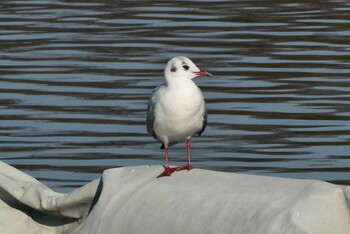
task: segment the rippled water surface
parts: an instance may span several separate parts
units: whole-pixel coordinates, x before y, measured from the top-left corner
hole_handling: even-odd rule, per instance
[[[98,177],[106,168],[151,164],[163,164],[163,153],[151,137],[146,135],[145,122],[147,101],[152,88],[164,82],[163,70],[168,59],[180,55],[189,56],[199,67],[215,74],[215,78],[196,78],[196,82],[204,92],[209,112],[208,126],[202,137],[192,139],[194,167],[223,171],[297,178],[319,179],[341,184],[350,184],[350,74],[350,3],[345,1],[121,1],[103,0],[99,1],[61,1],[57,0],[9,1],[0,4],[0,159],[28,173],[58,191],[69,191]],[[171,164],[183,164],[186,160],[185,144],[179,144],[170,149]]]

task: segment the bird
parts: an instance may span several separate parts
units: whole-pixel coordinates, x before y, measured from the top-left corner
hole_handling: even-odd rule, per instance
[[[154,89],[151,94],[148,103],[146,125],[147,125],[147,133],[155,138],[158,142],[162,143],[161,148],[165,150],[165,160],[164,171],[157,177],[169,176],[176,171],[187,170],[192,170],[190,147],[191,149],[191,137],[195,135],[201,135],[205,130],[207,123],[207,110],[203,94],[199,87],[194,83],[193,78],[200,76],[214,77],[213,75],[205,70],[201,70],[187,57],[179,56],[181,57],[175,57],[169,60],[164,71],[165,80],[165,84],[159,86]],[[172,167],[169,166],[168,152],[170,146],[186,140],[187,156],[187,164],[182,166]]]

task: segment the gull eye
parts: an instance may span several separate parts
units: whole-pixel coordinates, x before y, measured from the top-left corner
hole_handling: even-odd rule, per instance
[[[188,65],[183,65],[183,67],[186,71],[190,68],[189,67]]]

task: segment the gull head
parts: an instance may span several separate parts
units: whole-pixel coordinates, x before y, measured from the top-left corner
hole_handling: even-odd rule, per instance
[[[189,59],[186,57],[175,57],[168,61],[168,62],[164,72],[166,80],[169,81],[184,79],[192,79],[198,76],[207,76],[212,77],[213,75],[207,71],[201,70]]]

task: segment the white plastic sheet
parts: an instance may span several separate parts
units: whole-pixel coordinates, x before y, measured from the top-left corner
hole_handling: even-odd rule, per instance
[[[70,233],[95,234],[122,233],[227,233],[278,234],[283,233],[350,234],[350,212],[349,208],[350,188],[319,181],[288,179],[218,172],[198,169],[176,172],[170,177],[155,178],[162,170],[161,166],[128,167],[106,170],[101,179],[92,182],[68,194],[56,193],[33,178],[4,163],[0,163],[0,233]]]

